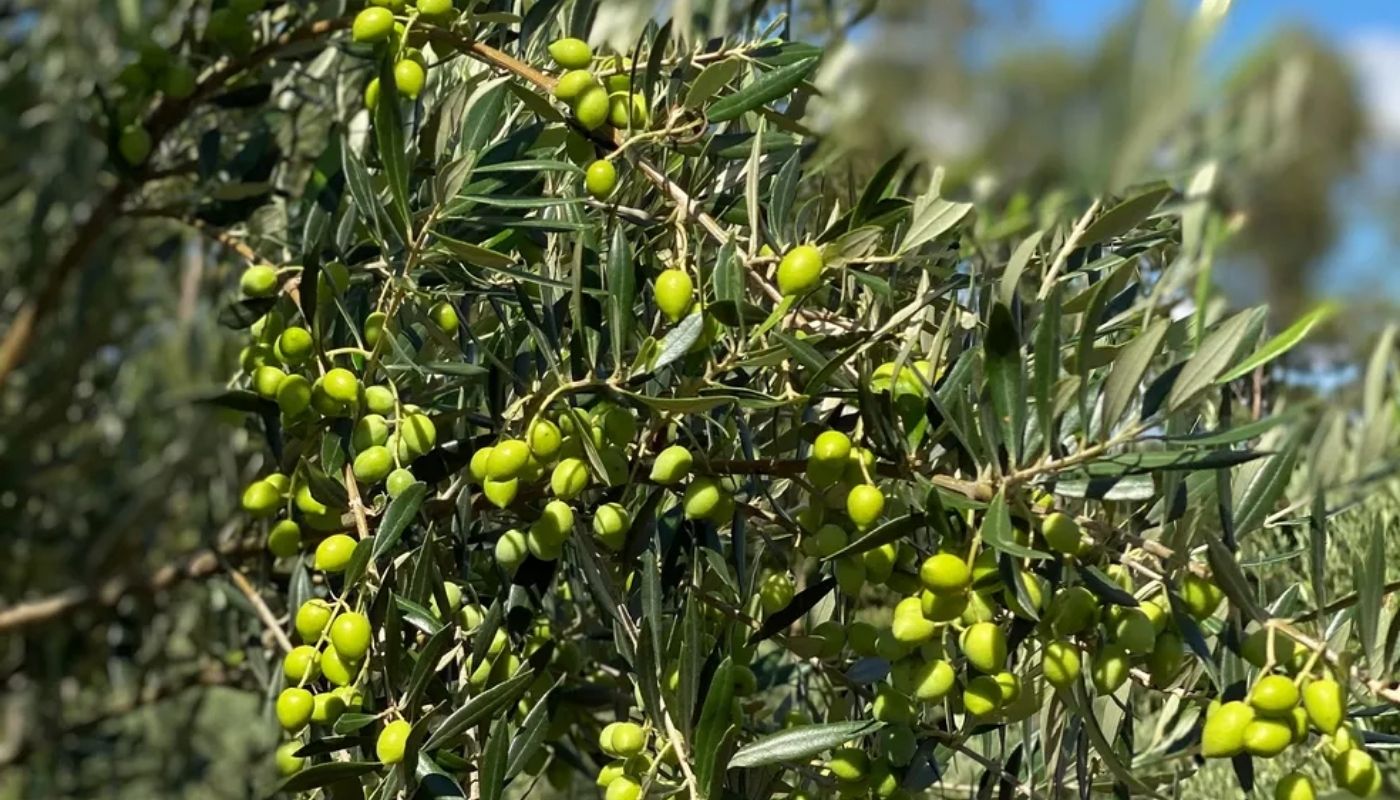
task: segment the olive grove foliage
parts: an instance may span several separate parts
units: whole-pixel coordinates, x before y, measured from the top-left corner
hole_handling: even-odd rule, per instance
[[[238,266],[274,267],[271,288],[225,278],[216,319],[247,345],[224,390],[200,399],[246,416],[261,453],[246,467],[276,499],[225,514],[238,534],[288,530],[235,579],[258,632],[239,678],[267,697],[266,725],[288,727],[281,791],[343,797],[482,797],[591,788],[600,771],[656,797],[769,797],[958,792],[1164,794],[1198,767],[1209,703],[1245,700],[1269,673],[1338,679],[1354,720],[1290,733],[1289,765],[1369,792],[1399,694],[1389,679],[1397,658],[1382,534],[1363,539],[1340,595],[1331,520],[1393,477],[1398,447],[1393,329],[1377,344],[1352,413],[1266,394],[1261,377],[1330,314],[1323,308],[1275,331],[1262,308],[1232,309],[1211,285],[1211,259],[1236,231],[1212,194],[1220,167],[1207,156],[1120,178],[1103,196],[1051,195],[1013,213],[944,196],[937,167],[898,155],[850,186],[841,151],[806,124],[823,49],[787,38],[780,4],[735,4],[717,36],[713,3],[682,22],[635,15],[625,50],[595,52],[594,72],[626,83],[643,107],[588,131],[556,97],[549,43],[568,35],[618,44],[619,12],[603,2],[477,3],[430,19],[407,9],[391,43],[353,43],[348,30],[360,7],[334,3],[251,3],[247,35],[207,36],[208,9],[198,4],[174,49],[200,66],[193,94],[132,107],[114,90],[106,124],[112,182],[93,213],[193,227]],[[325,656],[345,643],[298,613],[314,598],[371,622],[369,651],[330,670]],[[816,288],[783,292],[782,257],[805,244],[819,248],[823,267]],[[389,90],[410,47],[420,51],[428,82],[416,99]],[[387,488],[359,456],[383,444],[411,477]],[[482,454],[519,439],[533,447],[529,465],[498,474]],[[311,725],[284,715],[286,688],[309,688],[323,703]],[[656,277],[675,268],[689,275],[694,305],[656,297]],[[1241,786],[1254,784],[1252,755],[1205,738],[1204,754],[1229,756]],[[589,194],[584,169],[601,158],[616,165],[617,188]],[[286,676],[285,652],[314,648],[321,675]],[[643,725],[642,755],[602,731],[622,719]],[[123,159],[119,139],[135,125],[151,136],[149,156]],[[1275,561],[1306,562],[1306,581],[1287,587],[1270,580]],[[813,444],[833,430],[855,447],[836,464]],[[1057,597],[1090,597],[1091,618],[1070,626]],[[687,470],[657,470],[658,453],[678,444],[691,454]],[[304,376],[313,408],[283,397],[285,375]],[[933,693],[916,676],[937,662],[955,683]],[[927,566],[938,553],[966,565],[961,583]],[[284,328],[310,332],[310,356],[293,359]],[[1256,554],[1252,543],[1286,534],[1297,552]],[[339,398],[331,387],[348,369],[358,390]],[[382,732],[397,724],[402,752],[385,751]],[[389,401],[368,424],[370,386]],[[583,482],[558,478],[564,460]]]

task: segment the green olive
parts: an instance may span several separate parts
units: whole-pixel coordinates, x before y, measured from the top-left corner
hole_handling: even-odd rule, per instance
[[[791,578],[785,573],[775,572],[765,576],[758,588],[758,596],[762,607],[765,613],[771,615],[785,608],[791,603],[795,593],[795,588]]]
[[[823,265],[823,257],[820,249],[813,245],[805,244],[791,249],[780,261],[777,274],[778,287],[783,295],[790,296],[802,294],[812,290],[818,286]]]
[[[1346,700],[1344,691],[1337,681],[1330,679],[1320,679],[1311,681],[1305,685],[1302,691],[1302,702],[1311,723],[1320,731],[1327,734],[1335,734],[1346,716]]]
[[[329,573],[336,573],[344,571],[349,564],[356,547],[356,541],[347,534],[333,534],[325,539],[317,546],[314,556],[314,565],[316,569]]]
[[[920,578],[923,584],[929,591],[940,594],[955,594],[965,592],[971,584],[972,574],[964,558],[951,553],[937,553],[924,561],[920,568]]]
[[[847,496],[846,505],[848,515],[858,528],[863,530],[871,526],[882,515],[885,503],[884,495],[877,487],[867,484],[863,484],[852,488]]]
[[[272,526],[268,533],[267,544],[268,550],[274,557],[283,558],[293,557],[300,552],[301,544],[301,527],[293,520],[280,520]]]
[[[307,681],[313,681],[319,674],[320,653],[315,647],[308,645],[300,645],[287,652],[283,659],[283,671],[286,678],[289,682],[297,683]]]
[[[270,265],[263,264],[250,266],[245,270],[240,278],[240,288],[247,297],[267,297],[276,293],[279,283],[276,269]]]
[[[960,640],[962,649],[971,664],[979,670],[986,673],[993,673],[1001,671],[1005,665],[1007,654],[1007,645],[1005,633],[998,625],[990,622],[978,622],[965,629]]]
[[[654,294],[657,306],[672,322],[677,322],[688,314],[694,302],[694,284],[689,274],[684,269],[672,268],[659,273],[655,281]]]
[[[1048,683],[1057,688],[1064,689],[1074,684],[1081,671],[1081,662],[1078,649],[1072,642],[1065,640],[1048,642],[1044,649],[1042,661],[1042,671]]]
[[[134,166],[144,163],[150,155],[153,147],[152,137],[148,131],[140,125],[133,124],[125,127],[121,132],[118,139],[118,151],[124,161],[128,164]]]
[[[589,89],[595,87],[601,88],[593,74],[585,69],[570,70],[562,75],[556,83],[553,92],[554,96],[561,101],[567,103],[574,103]]]
[[[681,445],[671,445],[660,452],[653,464],[650,474],[650,479],[654,482],[665,485],[675,485],[686,478],[693,464],[693,457],[689,450]]]
[[[588,466],[584,461],[574,458],[567,458],[560,461],[553,471],[550,483],[553,493],[562,500],[571,500],[575,498],[587,488],[590,480],[590,474]]]
[[[1207,758],[1218,758],[1231,757],[1245,751],[1245,731],[1254,719],[1254,710],[1242,701],[1233,701],[1223,704],[1208,714],[1202,731],[1201,748],[1202,755]]]
[[[589,66],[594,55],[588,43],[578,38],[564,38],[552,42],[548,47],[548,51],[551,57],[558,66],[567,70],[576,70],[583,69]]]
[[[351,661],[359,661],[369,649],[372,638],[372,629],[367,617],[357,612],[345,612],[336,617],[331,624],[330,640],[340,655]]]
[[[304,602],[298,609],[294,618],[294,626],[301,640],[308,644],[314,644],[319,640],[332,619],[332,606],[324,600],[315,598]]]
[[[352,467],[353,473],[357,481],[367,485],[371,485],[385,479],[394,468],[393,454],[385,446],[377,445],[366,448],[355,456]]]
[[[313,339],[309,331],[299,326],[293,326],[285,329],[277,340],[278,353],[285,362],[292,365],[302,364],[310,358],[313,353],[314,347]]]
[[[606,200],[616,188],[618,178],[616,168],[612,161],[605,159],[598,159],[588,165],[585,176],[585,187],[589,194],[597,200]]]
[[[386,8],[372,6],[364,9],[357,14],[352,25],[352,40],[359,43],[375,43],[387,40],[392,32],[394,25],[394,19],[393,12]]]
[[[404,720],[395,720],[384,726],[377,739],[375,750],[378,760],[385,764],[396,764],[402,761],[404,757],[408,737],[412,729],[410,723]]]
[[[314,706],[313,695],[303,688],[291,687],[280,692],[275,704],[275,710],[279,723],[283,729],[294,733],[304,728],[311,718]]]
[[[574,112],[579,124],[587,130],[595,130],[607,122],[610,108],[608,91],[599,85],[595,85],[583,90],[574,103]]]
[[[526,534],[516,529],[512,529],[503,533],[498,539],[494,547],[493,554],[498,565],[509,574],[513,574],[524,561],[529,552]]]

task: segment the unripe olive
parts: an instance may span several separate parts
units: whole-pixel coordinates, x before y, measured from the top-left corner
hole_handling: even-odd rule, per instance
[[[1002,688],[995,678],[989,675],[982,675],[974,678],[969,681],[963,695],[963,702],[965,711],[972,716],[981,717],[990,715],[996,712],[1003,704],[1003,697]]]
[[[688,314],[694,302],[694,284],[688,272],[678,268],[670,268],[659,273],[655,280],[654,294],[657,307],[673,322],[677,322]]]
[[[863,558],[848,555],[835,560],[833,570],[838,586],[842,592],[852,597],[858,596],[866,580]]]
[[[869,756],[862,749],[853,747],[844,747],[833,750],[831,757],[826,762],[826,767],[837,780],[844,783],[854,783],[863,780],[866,776],[870,768]]]
[[[588,89],[596,87],[601,88],[593,74],[585,69],[570,70],[562,75],[556,83],[553,92],[554,96],[561,101],[567,103],[575,103]]]
[[[518,567],[523,563],[529,551],[526,534],[516,529],[512,529],[505,532],[498,538],[493,551],[496,562],[509,574],[513,574]]]
[[[1062,636],[1071,636],[1085,631],[1096,623],[1098,615],[1098,600],[1089,590],[1081,586],[1075,586],[1061,590],[1052,597],[1048,615],[1048,619],[1055,633]]]
[[[609,111],[608,118],[611,125],[619,129],[642,129],[649,126],[649,111],[645,98],[639,93],[635,93],[624,90],[618,91],[610,89],[609,98]]]
[[[1310,723],[1320,731],[1327,734],[1335,734],[1345,717],[1346,709],[1345,693],[1339,683],[1330,679],[1311,680],[1302,690],[1302,702]]]
[[[457,333],[460,322],[456,308],[451,302],[442,301],[430,307],[428,315],[436,327],[444,333],[449,335]]]
[[[987,673],[999,672],[1004,667],[1007,655],[1007,644],[1005,634],[998,625],[988,622],[979,622],[968,627],[961,636],[961,647],[969,662],[980,671]]]
[[[1074,684],[1081,671],[1081,662],[1078,649],[1072,642],[1060,640],[1047,643],[1044,649],[1042,661],[1042,671],[1048,683],[1057,688],[1064,689]]]
[[[942,594],[955,594],[965,592],[969,586],[972,578],[971,571],[962,557],[949,553],[937,553],[924,561],[920,569],[920,578],[924,586],[932,592]]]
[[[1002,691],[1002,706],[1008,706],[1021,697],[1021,681],[1014,673],[1007,671],[1001,671],[992,676]]]
[[[257,368],[253,376],[253,387],[257,394],[268,399],[275,399],[277,391],[286,375],[281,369],[270,365],[265,365]]]
[[[248,485],[242,494],[241,503],[245,511],[256,517],[266,517],[275,514],[281,505],[281,496],[275,487],[264,480],[256,480]]]
[[[1245,660],[1254,666],[1262,669],[1268,661],[1268,645],[1270,628],[1262,627],[1247,635],[1241,644],[1240,653]],[[1286,665],[1292,660],[1294,651],[1294,643],[1292,639],[1280,633],[1273,636],[1273,652],[1276,665]]]
[[[287,777],[297,773],[304,767],[305,759],[296,755],[302,746],[302,742],[295,740],[290,740],[279,745],[275,752],[275,763],[280,776]]]
[[[778,267],[777,276],[778,287],[782,294],[788,296],[802,294],[817,287],[823,266],[823,256],[821,250],[814,245],[804,244],[794,248],[784,255]]]
[[[376,755],[379,761],[385,764],[397,764],[403,760],[408,737],[411,731],[411,724],[404,720],[394,720],[386,725],[381,731],[376,741]]]
[[[1105,695],[1115,693],[1128,678],[1130,665],[1126,651],[1119,644],[1100,645],[1098,652],[1094,654],[1091,677],[1098,692]]]
[[[1286,775],[1277,782],[1274,792],[1274,800],[1316,800],[1316,791],[1313,783],[1309,777],[1299,772],[1293,772]]]
[[[623,758],[627,758],[640,754],[645,747],[646,735],[641,726],[631,722],[619,722],[613,724],[609,742],[610,748],[608,752],[612,755]]]
[[[310,720],[314,705],[313,695],[305,689],[294,687],[289,687],[280,693],[275,704],[275,712],[282,729],[294,733],[305,727]]]
[[[919,664],[914,673],[915,687],[914,696],[921,701],[935,703],[941,701],[952,689],[956,681],[956,675],[951,665],[946,660],[936,659]]]
[[[295,503],[298,509],[309,515],[318,514],[325,514],[330,511],[326,505],[313,496],[309,484],[301,483],[295,493]]]
[[[1246,726],[1243,736],[1244,749],[1251,755],[1264,758],[1271,758],[1279,754],[1293,742],[1291,727],[1287,722],[1275,719],[1255,719]]]
[[[620,550],[624,544],[631,524],[631,518],[625,507],[618,503],[607,503],[598,507],[595,511],[592,524],[595,535],[611,550]]]
[[[489,478],[482,483],[482,492],[492,504],[500,508],[506,508],[513,502],[518,492],[519,481],[515,479],[500,481]]]
[[[693,457],[689,450],[681,445],[671,445],[660,452],[653,464],[650,474],[650,479],[654,482],[666,485],[674,485],[683,480],[689,473],[693,463]]]
[[[267,533],[267,552],[280,559],[289,558],[301,551],[301,526],[290,520],[279,520]]]
[[[555,495],[563,500],[572,500],[587,488],[590,480],[588,465],[580,459],[569,458],[560,461],[553,471],[551,478],[551,488]]]
[[[1082,545],[1080,528],[1074,519],[1067,515],[1059,512],[1055,512],[1045,517],[1041,524],[1041,531],[1047,545],[1054,550],[1069,555],[1078,555]]]
[[[1198,620],[1203,620],[1213,615],[1225,597],[1223,591],[1208,578],[1202,577],[1189,572],[1181,582],[1181,598],[1188,612]]]
[[[856,621],[849,624],[846,631],[846,639],[855,654],[864,657],[870,657],[874,655],[876,642],[878,638],[878,630],[868,622]]]
[[[817,557],[826,558],[846,547],[848,543],[848,534],[839,525],[828,524],[820,527],[812,538],[814,543],[813,550]]]
[[[525,467],[530,455],[529,446],[523,441],[515,439],[504,439],[492,448],[486,466],[488,478],[494,481],[508,481],[517,477]]]
[[[163,94],[173,99],[180,100],[185,99],[192,95],[195,88],[197,79],[194,71],[188,64],[178,63],[170,66],[160,78],[160,88]]]
[[[360,382],[353,372],[344,368],[333,368],[322,377],[322,384],[327,395],[334,400],[347,404],[355,403],[358,399],[360,388]]]
[[[286,363],[294,365],[303,363],[311,357],[314,349],[313,339],[309,331],[299,326],[286,327],[277,340],[277,351],[279,355]]]
[[[1261,677],[1256,682],[1249,695],[1249,702],[1259,716],[1277,718],[1287,716],[1299,701],[1299,691],[1292,680],[1281,675],[1273,674]]]
[[[882,492],[877,487],[867,484],[863,484],[852,488],[846,499],[847,514],[859,529],[866,529],[879,519],[883,512],[885,500]]]
[[[594,55],[588,43],[578,38],[564,38],[552,42],[548,47],[548,51],[551,57],[558,66],[564,69],[575,70],[583,69],[589,66]]]
[[[911,654],[913,650],[917,645],[900,641],[894,634],[892,629],[888,628],[880,630],[876,638],[876,655],[890,662],[895,662]]]
[[[421,15],[428,18],[439,18],[446,17],[453,9],[453,5],[452,0],[417,0],[416,4],[420,14]]]
[[[1334,758],[1331,763],[1334,780],[1338,786],[1358,797],[1369,797],[1375,795],[1381,787],[1381,776],[1371,756],[1362,749],[1353,748]]]
[[[630,775],[624,774],[615,778],[606,788],[604,800],[638,800],[642,795],[642,785]]]
[[[806,468],[806,474],[809,481],[816,487],[825,488],[834,486],[844,478],[846,465],[844,461],[822,461],[813,456],[808,458]]]
[[[875,719],[882,722],[893,724],[904,725],[910,723],[915,715],[909,698],[888,685],[882,685],[877,688],[872,705],[872,713]]]
[[[270,265],[263,264],[250,266],[245,270],[240,278],[240,287],[244,295],[251,297],[266,297],[275,294],[278,288],[278,279],[276,269]]]
[[[616,188],[617,180],[617,173],[616,168],[612,161],[605,159],[598,159],[589,164],[586,171],[585,180],[585,186],[589,194],[596,199],[603,200],[609,197]]]
[[[717,481],[712,478],[702,476],[694,479],[686,489],[682,501],[685,517],[689,519],[707,519],[718,522],[718,512],[722,507],[721,501],[724,491]]]
[[[473,480],[479,483],[485,481],[489,476],[489,460],[494,448],[488,446],[477,449],[473,452],[469,464],[469,472]]]
[[[335,691],[314,694],[313,703],[312,721],[324,725],[334,724],[337,719],[345,712],[347,704],[343,696]]]
[[[387,448],[381,445],[377,445],[368,448],[357,454],[353,461],[352,470],[356,479],[363,484],[374,484],[384,479],[394,468],[393,456]]]
[[[525,439],[530,450],[540,461],[545,462],[551,461],[559,452],[562,442],[560,430],[554,423],[546,419],[541,418],[536,420],[527,431]]]
[[[1153,649],[1156,639],[1156,632],[1150,618],[1139,608],[1123,608],[1117,621],[1113,626],[1112,633],[1113,640],[1131,655],[1145,655]]]
[[[304,376],[292,374],[286,377],[279,383],[276,397],[276,401],[281,412],[289,418],[294,418],[299,416],[309,408],[312,397],[312,383]]]
[[[319,674],[319,667],[320,655],[316,648],[308,645],[303,645],[292,648],[283,658],[283,671],[286,678],[289,682],[298,683],[305,681],[313,681]]]
[[[866,482],[873,475],[876,464],[876,457],[871,450],[857,446],[853,446],[848,457],[845,462],[842,477],[846,482],[854,485]]]
[[[398,432],[401,441],[413,458],[423,455],[432,450],[437,441],[437,432],[435,424],[428,415],[420,413],[412,413],[407,415],[400,420]]]
[[[1163,604],[1153,600],[1146,600],[1141,602],[1139,608],[1152,624],[1155,634],[1160,634],[1165,631],[1170,621],[1170,613]]]
[[[845,433],[835,430],[827,430],[818,435],[814,441],[811,453],[811,458],[825,462],[839,462],[843,464],[850,456],[852,449],[852,442]]]
[[[368,652],[372,638],[372,629],[367,617],[357,612],[346,612],[337,616],[331,625],[330,640],[339,654],[351,661],[358,661]]]
[[[923,613],[926,618],[935,622],[948,622],[960,617],[968,608],[970,597],[967,592],[956,594],[938,594],[925,590],[920,597]]]
[[[932,638],[936,631],[935,624],[923,616],[921,600],[917,597],[908,597],[903,599],[896,605],[891,627],[891,633],[896,640],[905,644],[919,644]]]
[[[1179,635],[1173,631],[1165,631],[1158,635],[1152,651],[1147,658],[1146,665],[1154,684],[1159,687],[1168,685],[1180,671],[1185,655],[1184,643]]]
[[[1218,758],[1231,757],[1244,751],[1245,744],[1244,737],[1246,728],[1254,721],[1254,710],[1242,701],[1232,701],[1223,704],[1212,713],[1208,714],[1202,731],[1201,748],[1202,755],[1208,758]]]
[[[610,104],[608,91],[600,85],[595,84],[583,90],[574,104],[574,112],[579,124],[587,130],[595,130],[607,122]]]
[[[357,421],[352,431],[351,440],[352,447],[355,451],[360,452],[375,446],[384,445],[389,435],[389,426],[384,417],[376,413],[366,415]]]
[[[771,615],[787,607],[791,602],[796,591],[791,578],[785,572],[781,573],[774,572],[765,576],[759,587],[759,598],[761,606],[766,613]]]
[[[352,558],[357,542],[347,534],[333,534],[320,542],[316,549],[314,556],[314,565],[316,569],[329,573],[336,573],[344,571]]]
[[[861,556],[865,567],[867,579],[875,583],[884,583],[890,579],[893,573],[897,551],[897,546],[893,543],[888,543],[865,551]]]
[[[828,620],[815,626],[810,633],[821,640],[821,644],[819,654],[821,658],[831,659],[839,656],[846,643],[846,628],[834,620]]]
[[[300,639],[307,644],[313,644],[317,642],[325,630],[332,617],[332,608],[330,604],[318,598],[314,598],[305,602],[298,608],[294,620],[294,625]]]
[[[137,124],[133,124],[125,127],[120,133],[118,141],[118,151],[124,161],[128,164],[134,166],[144,163],[152,151],[153,142],[149,132],[143,127]]]
[[[364,9],[358,13],[352,24],[352,40],[359,43],[373,43],[387,40],[393,29],[394,23],[393,12],[385,8],[373,6]]]

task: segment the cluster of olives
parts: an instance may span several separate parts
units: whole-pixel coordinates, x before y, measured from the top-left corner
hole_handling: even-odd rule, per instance
[[[363,385],[354,371],[316,358],[318,340],[312,330],[294,323],[299,312],[289,299],[279,298],[274,306],[250,327],[251,341],[239,356],[250,390],[278,405],[283,429],[295,436],[312,432],[331,419],[354,419],[351,437],[351,470],[357,482],[368,488],[381,484],[392,499],[416,482],[409,466],[437,444],[437,427],[431,418],[416,406],[401,403],[392,384]],[[312,487],[308,465],[291,476],[276,471],[249,484],[243,492],[242,507],[254,517],[275,519],[268,536],[268,548],[276,557],[294,557],[302,548],[302,524],[327,535],[315,548],[316,567],[331,573],[342,571],[348,563],[356,542],[345,533],[345,501],[338,497],[318,497]],[[281,282],[276,269],[269,265],[253,265],[244,272],[239,285],[248,297],[277,296]],[[344,290],[349,280],[345,265],[330,263],[321,273],[322,298]],[[444,300],[431,307],[429,317],[440,326],[457,324],[456,311]],[[370,315],[363,336],[372,347],[388,322],[382,311]]]
[[[1246,753],[1258,758],[1274,758],[1291,746],[1305,742],[1312,732],[1323,737],[1322,752],[1328,760],[1337,787],[1359,797],[1373,797],[1381,788],[1381,776],[1372,757],[1361,747],[1352,728],[1346,724],[1346,695],[1342,685],[1331,677],[1309,678],[1301,674],[1296,679],[1274,672],[1258,677],[1245,700],[1212,701],[1207,710],[1201,740],[1201,754],[1208,758],[1226,758]],[[1317,792],[1311,779],[1296,771],[1284,777],[1276,786],[1275,795],[1278,800],[1312,800]]]
[[[651,765],[645,752],[647,748],[648,731],[639,724],[628,721],[616,721],[608,724],[599,733],[598,744],[603,753],[613,759],[602,767],[596,778],[596,786],[604,791],[604,800],[638,800],[643,794],[642,776]]]
[[[548,50],[555,64],[565,72],[556,81],[553,91],[555,97],[570,107],[579,125],[588,130],[597,130],[607,123],[620,130],[644,130],[650,125],[649,106],[643,94],[631,91],[630,60],[620,57],[609,57],[599,66],[608,73],[600,80],[594,71],[594,54],[588,43],[576,38],[564,38],[551,43]]]
[[[352,40],[356,43],[369,46],[393,59],[393,74],[395,90],[401,95],[410,99],[417,99],[426,82],[427,62],[422,52],[404,42],[409,27],[395,18],[406,10],[406,0],[376,0],[357,14],[352,24]],[[452,0],[418,0],[410,18],[421,17],[427,20],[440,23],[449,22],[454,11]],[[364,103],[371,111],[376,110],[381,89],[379,77],[370,80],[364,91]]]

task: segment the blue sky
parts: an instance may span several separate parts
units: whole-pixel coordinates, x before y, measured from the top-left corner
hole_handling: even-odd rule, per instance
[[[1352,62],[1375,129],[1375,143],[1355,186],[1344,187],[1338,192],[1339,216],[1346,222],[1324,266],[1323,284],[1363,287],[1372,292],[1382,287],[1393,297],[1400,298],[1400,242],[1371,199],[1378,186],[1396,193],[1400,179],[1400,0],[1235,0],[1211,52],[1211,62],[1225,68],[1284,26],[1301,25],[1329,39]],[[1093,40],[1108,22],[1119,18],[1134,5],[1134,0],[1043,0],[1035,5],[1035,13],[1042,31],[1060,40]],[[1191,8],[1198,4],[1180,0],[1182,7]]]

